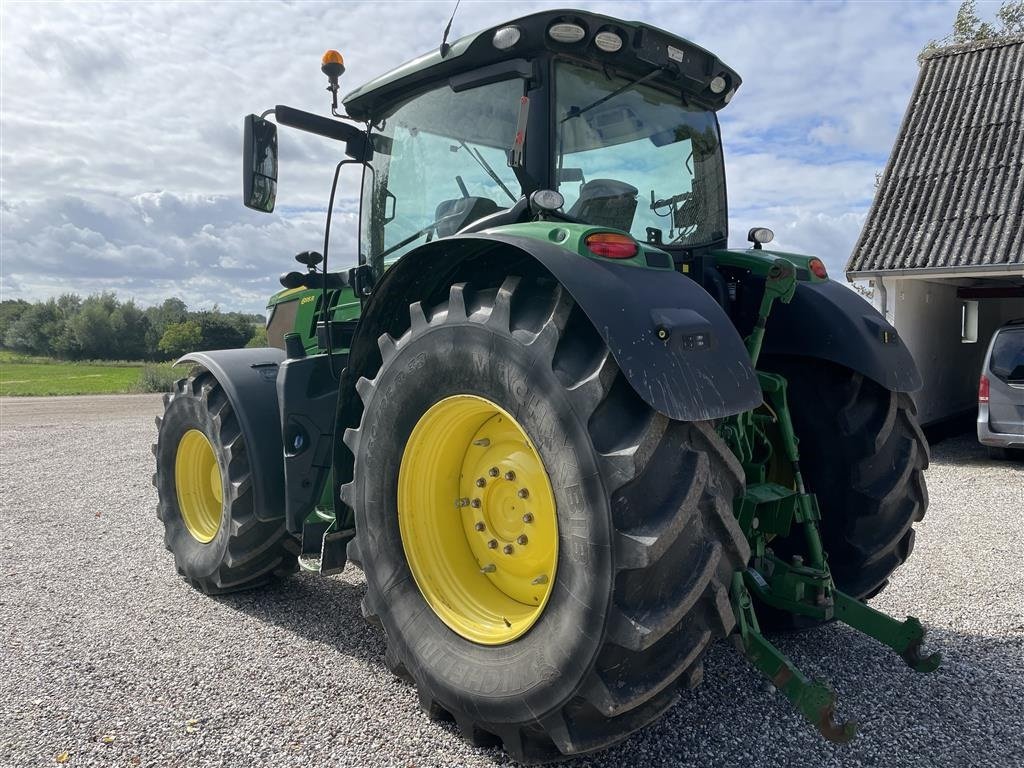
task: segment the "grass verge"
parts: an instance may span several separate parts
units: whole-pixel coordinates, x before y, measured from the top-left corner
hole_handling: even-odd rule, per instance
[[[7,351],[0,351],[0,396],[33,396],[130,393],[168,391],[174,379],[183,374],[172,370],[169,363],[156,364],[127,361],[92,361],[72,362],[18,355]]]

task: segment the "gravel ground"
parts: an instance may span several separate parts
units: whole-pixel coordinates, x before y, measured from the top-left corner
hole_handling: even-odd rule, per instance
[[[382,637],[360,619],[361,574],[351,569],[332,579],[302,573],[274,590],[213,599],[192,590],[176,576],[156,519],[150,449],[160,399],[154,395],[0,400],[0,766],[51,766],[64,759],[73,766],[490,766],[510,763],[501,752],[471,749],[449,727],[432,723],[420,712],[414,692],[384,668]],[[657,723],[613,750],[568,765],[821,766],[1018,766],[1024,763],[1024,603],[1019,566],[1024,530],[1024,466],[993,461],[967,436],[936,445],[928,478],[931,495],[930,515],[919,528],[915,555],[873,605],[896,615],[917,614],[930,628],[930,647],[942,650],[945,664],[935,674],[918,676],[875,643],[839,625],[783,638],[779,643],[809,674],[828,678],[840,693],[840,714],[859,719],[863,732],[851,746],[828,745],[724,643],[711,652],[703,683]]]

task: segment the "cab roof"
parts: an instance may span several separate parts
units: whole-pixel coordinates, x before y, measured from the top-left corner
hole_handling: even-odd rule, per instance
[[[672,90],[680,90],[687,100],[713,110],[724,108],[741,83],[740,76],[710,52],[685,39],[649,25],[577,10],[550,10],[524,16],[458,39],[442,54],[440,49],[424,54],[380,76],[351,92],[343,100],[348,115],[359,120],[378,119],[392,107],[440,80],[503,62],[518,61],[525,76],[538,73],[531,63],[543,54],[562,55],[609,67],[623,75],[644,76],[659,71],[650,82]],[[585,36],[577,43],[558,43],[547,32],[559,22],[577,24],[585,30]],[[519,27],[520,39],[507,50],[500,50],[493,45],[494,32],[508,26]],[[596,35],[603,31],[615,32],[624,42],[617,52],[603,52],[595,44]],[[716,77],[724,78],[726,85],[720,94],[713,93],[709,83]]]

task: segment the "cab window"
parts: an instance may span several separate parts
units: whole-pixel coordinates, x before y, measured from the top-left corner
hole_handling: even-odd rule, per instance
[[[364,175],[362,215],[362,251],[374,268],[382,268],[411,249],[438,237],[448,236],[476,220],[511,206],[521,195],[521,187],[508,163],[508,152],[513,144],[524,85],[522,79],[511,79],[455,93],[447,84],[411,99],[388,115],[375,133],[373,169]]]

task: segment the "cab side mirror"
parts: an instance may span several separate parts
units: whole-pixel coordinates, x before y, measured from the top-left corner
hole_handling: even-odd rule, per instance
[[[245,118],[244,129],[243,170],[243,202],[246,207],[263,212],[272,212],[275,206],[278,162],[277,128],[275,124],[251,113]]]

